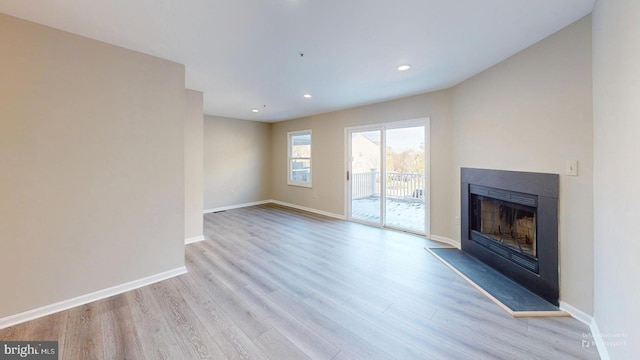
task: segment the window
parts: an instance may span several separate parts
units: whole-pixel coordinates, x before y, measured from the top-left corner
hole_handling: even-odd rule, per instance
[[[288,132],[288,184],[298,186],[311,187],[311,130],[305,130],[301,131]]]

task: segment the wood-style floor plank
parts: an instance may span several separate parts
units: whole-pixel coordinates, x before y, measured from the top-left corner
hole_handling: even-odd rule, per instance
[[[132,314],[131,321],[121,326],[131,326],[135,328],[138,336],[138,340],[144,352],[146,358],[151,359],[173,359],[178,357],[178,344],[177,339],[171,337],[171,329],[165,318],[164,311],[159,308],[148,287],[144,287],[124,294],[127,298]]]
[[[274,301],[279,304],[295,317],[304,321],[308,327],[314,329],[317,334],[331,342],[339,351],[334,357],[346,358],[385,359],[391,359],[394,358],[376,344],[365,341],[362,337],[343,326],[340,321],[335,321],[335,318],[328,317],[320,308],[310,305],[305,302],[301,302],[294,297],[284,292],[277,292],[270,295]]]
[[[61,359],[454,359],[598,359],[597,349],[582,346],[582,340],[590,337],[588,327],[571,318],[512,318],[422,248],[436,244],[422,237],[346,222],[275,205],[261,205],[204,215],[205,241],[186,246],[185,261],[189,273],[123,294],[0,330],[0,340],[58,340]]]
[[[271,329],[257,338],[257,345],[262,349],[264,353],[268,353],[271,357],[279,359],[301,359],[299,360],[311,359],[294,344],[281,334],[274,328]]]
[[[84,305],[68,310],[68,316],[65,339],[74,339],[71,341],[65,341],[63,345],[58,346],[62,348],[61,353],[66,357],[70,359],[99,359],[103,358],[104,351],[103,346],[105,344],[103,340],[103,335],[100,322],[103,309],[102,304],[104,300]],[[39,339],[29,339],[33,341]]]
[[[275,292],[269,296],[261,297],[248,286],[243,292],[244,297],[251,303],[253,308],[257,309],[260,308],[264,313],[268,315],[274,327],[278,330],[298,347],[302,351],[315,359],[330,359],[339,352],[339,348],[335,346],[321,336],[313,326],[309,326],[306,318],[299,317],[292,313],[286,303],[273,301],[272,295],[280,293],[281,291]]]
[[[132,315],[126,296],[115,296],[100,302],[106,310],[100,317],[102,337],[103,358],[140,359],[146,358],[142,349],[135,327],[127,326],[128,322]]]

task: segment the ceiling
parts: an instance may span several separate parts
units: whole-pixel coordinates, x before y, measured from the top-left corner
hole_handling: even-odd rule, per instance
[[[378,102],[448,88],[486,69],[590,13],[596,0],[247,0],[0,0],[0,12],[98,40],[185,64],[187,88],[204,92],[204,112],[210,115],[270,122],[290,119]],[[397,66],[410,63],[411,70],[398,71]],[[312,98],[303,98],[307,92]]]

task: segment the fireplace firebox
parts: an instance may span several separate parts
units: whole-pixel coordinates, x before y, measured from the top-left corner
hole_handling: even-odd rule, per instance
[[[558,277],[558,227],[557,212],[559,175],[552,174],[461,168],[461,202],[462,250],[477,258],[553,304],[558,305],[559,292]]]
[[[533,272],[538,273],[536,230],[537,196],[517,193],[475,185],[470,185],[470,235],[471,239],[509,260],[513,261]]]

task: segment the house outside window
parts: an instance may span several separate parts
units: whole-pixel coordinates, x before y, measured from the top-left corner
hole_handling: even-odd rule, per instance
[[[311,130],[304,130],[300,131],[288,132],[288,184],[296,186],[311,187],[312,182],[311,159],[311,142],[312,134]]]

